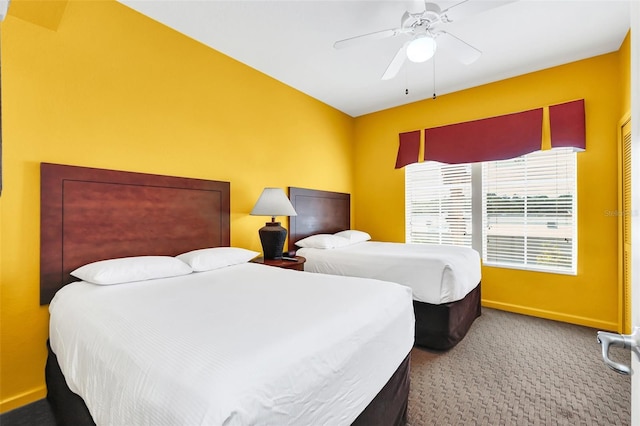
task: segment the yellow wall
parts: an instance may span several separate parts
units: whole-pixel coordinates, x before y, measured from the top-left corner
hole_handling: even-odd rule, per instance
[[[622,91],[630,86],[620,82],[620,53],[612,53],[475,88],[356,118],[355,173],[355,221],[359,229],[369,231],[374,239],[404,242],[404,170],[394,170],[398,141],[398,133],[520,111],[581,98],[585,98],[587,143],[586,152],[578,153],[578,275],[572,276],[488,267],[482,269],[482,296],[484,306],[492,307],[610,330],[617,329],[617,217],[608,213],[617,210],[617,125],[622,113],[623,101]]]
[[[14,0],[1,27],[3,165],[4,189],[0,198],[1,344],[0,408],[3,412],[45,396],[44,368],[48,330],[48,310],[39,304],[39,162],[48,162],[231,181],[231,244],[261,251],[257,230],[269,219],[247,215],[265,186],[295,186],[352,192],[352,151],[353,119],[329,107],[149,19],[112,0],[56,2],[49,16],[42,16],[42,9]]]

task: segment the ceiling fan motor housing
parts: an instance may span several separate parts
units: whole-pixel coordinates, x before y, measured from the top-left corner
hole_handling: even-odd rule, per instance
[[[440,7],[436,4],[432,3],[425,3],[425,10],[422,15],[423,20],[427,21],[431,25],[436,23],[440,21],[441,11]]]

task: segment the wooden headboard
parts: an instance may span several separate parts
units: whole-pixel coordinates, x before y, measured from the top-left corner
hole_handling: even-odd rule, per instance
[[[41,247],[40,270],[40,304],[48,304],[58,289],[75,280],[69,273],[75,269],[90,262],[112,258],[145,255],[175,255],[194,249],[230,245],[230,183],[224,182],[42,163],[41,168]]]
[[[343,230],[350,229],[350,194],[345,193],[289,187],[289,198],[298,216],[289,217],[289,251],[296,250],[295,243],[301,239],[314,234],[325,233],[331,234]]]

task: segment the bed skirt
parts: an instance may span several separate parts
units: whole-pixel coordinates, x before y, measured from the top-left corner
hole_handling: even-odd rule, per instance
[[[479,284],[461,300],[454,302],[438,305],[415,301],[413,302],[416,322],[415,333],[415,346],[441,351],[450,349],[463,339],[472,324],[481,314],[481,284]]]
[[[407,409],[409,393],[410,371],[410,352],[386,384],[373,400],[356,419],[352,425],[363,426],[402,426],[406,424]],[[58,425],[88,426],[95,424],[82,398],[70,390],[67,385],[65,379],[57,361],[57,357],[52,351],[47,340],[48,355],[45,370],[45,378],[47,386],[47,399],[53,412]]]

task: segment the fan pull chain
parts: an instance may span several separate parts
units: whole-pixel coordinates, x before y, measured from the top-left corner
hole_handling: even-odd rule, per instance
[[[407,95],[409,94],[408,85],[408,73],[407,66],[404,67],[405,79],[405,95]]]
[[[435,62],[435,54],[433,57],[433,98],[435,101],[436,97],[436,91],[435,84],[436,79],[435,74],[436,69]]]

